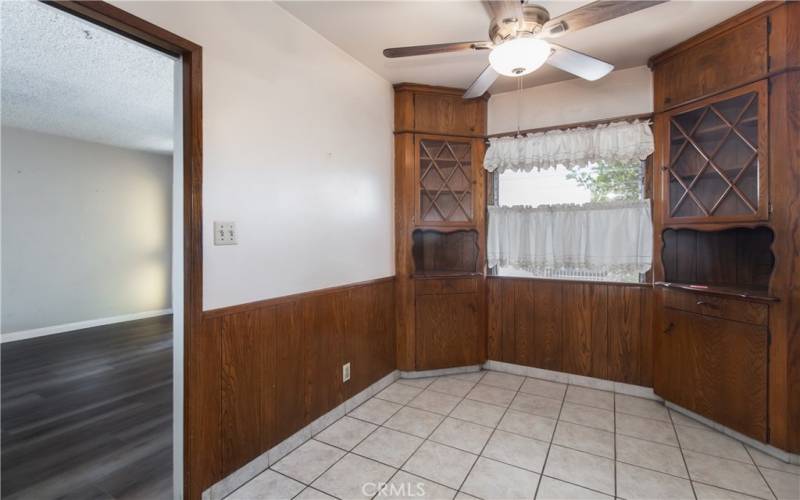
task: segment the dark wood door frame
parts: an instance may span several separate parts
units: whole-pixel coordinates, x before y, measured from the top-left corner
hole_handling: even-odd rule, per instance
[[[107,3],[100,1],[63,1],[57,0],[43,2],[175,57],[180,57],[182,64],[183,156],[183,228],[184,284],[184,401],[183,491],[185,498],[200,498],[200,481],[195,480],[195,475],[202,475],[203,451],[195,431],[204,427],[199,424],[202,417],[202,400],[199,388],[193,385],[202,369],[200,344],[202,313],[202,84],[202,47],[196,44]]]

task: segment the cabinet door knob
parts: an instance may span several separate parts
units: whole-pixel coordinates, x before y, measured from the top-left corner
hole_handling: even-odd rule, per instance
[[[671,322],[664,330],[664,334],[672,335],[671,334],[673,329],[675,325]]]

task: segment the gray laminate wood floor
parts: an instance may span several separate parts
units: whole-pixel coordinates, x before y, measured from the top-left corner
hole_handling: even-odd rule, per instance
[[[153,318],[2,344],[2,407],[0,419],[2,430],[2,498],[56,499],[170,498],[172,489],[172,316]]]

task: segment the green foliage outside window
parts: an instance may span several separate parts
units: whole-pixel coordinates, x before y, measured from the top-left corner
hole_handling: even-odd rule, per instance
[[[592,202],[613,201],[627,201],[638,200],[642,198],[642,164],[638,163],[634,165],[617,162],[612,163],[603,162],[582,167],[575,167],[566,175],[566,179],[573,179],[580,185],[586,188],[591,192]]]

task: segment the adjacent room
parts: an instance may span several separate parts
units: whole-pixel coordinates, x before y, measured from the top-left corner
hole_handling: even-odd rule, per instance
[[[170,1],[2,2],[2,498],[331,499],[665,499],[799,500],[800,492],[800,2],[743,0]],[[89,82],[76,81],[89,60]]]
[[[182,298],[173,294],[173,172],[175,59],[41,2],[7,2],[2,5],[2,166],[2,498],[171,498],[173,487],[173,300]]]

